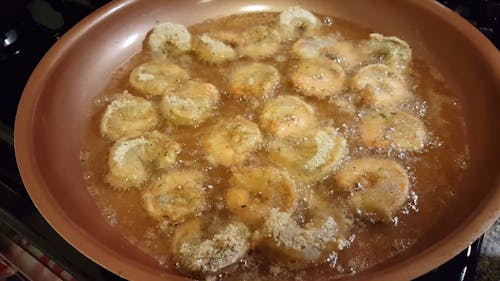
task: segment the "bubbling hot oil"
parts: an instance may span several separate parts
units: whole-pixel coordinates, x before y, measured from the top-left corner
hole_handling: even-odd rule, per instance
[[[229,280],[268,280],[288,278],[319,279],[311,276],[336,277],[357,272],[383,262],[409,249],[431,232],[433,228],[443,217],[443,209],[454,206],[463,170],[467,168],[468,155],[464,123],[460,105],[442,81],[435,79],[430,65],[414,58],[410,83],[417,99],[403,106],[405,110],[414,114],[423,120],[429,132],[429,145],[420,153],[404,153],[394,150],[373,150],[361,146],[358,132],[359,113],[351,114],[330,99],[322,100],[305,97],[305,101],[314,106],[321,124],[336,128],[348,141],[349,155],[347,160],[365,156],[380,156],[397,160],[409,172],[412,192],[409,199],[392,223],[382,224],[359,219],[355,219],[355,226],[344,250],[331,254],[324,263],[311,268],[292,271],[286,269],[286,263],[271,263],[262,252],[253,251],[236,265],[236,270],[222,274],[218,277]],[[156,259],[166,268],[174,268],[170,248],[170,239],[176,228],[166,223],[158,223],[150,218],[142,206],[140,190],[117,192],[103,180],[108,169],[107,156],[112,143],[101,138],[98,130],[100,119],[106,105],[125,89],[129,89],[128,78],[130,71],[138,65],[151,59],[146,50],[133,57],[114,74],[107,87],[96,101],[92,121],[93,125],[89,127],[88,138],[81,155],[90,194],[102,211],[103,217],[132,243]],[[183,148],[178,159],[179,167],[185,166],[194,167],[206,173],[210,180],[202,186],[208,195],[210,211],[203,216],[220,216],[225,220],[225,192],[230,174],[225,168],[211,166],[205,159],[200,142],[205,132],[221,117],[228,117],[240,114],[256,122],[261,105],[229,96],[224,91],[227,87],[227,75],[233,66],[229,63],[215,67],[200,62],[189,55],[181,55],[175,63],[189,71],[191,75],[212,83],[223,93],[217,116],[204,122],[199,128],[184,127],[180,130],[165,124],[161,130],[169,133]],[[226,29],[240,30],[259,24],[271,23],[277,20],[277,13],[258,13],[254,14],[237,15],[218,20],[212,20],[190,27],[192,34],[200,34],[209,30]],[[352,40],[366,39],[371,31],[346,21],[321,16],[323,24],[321,32],[338,34],[341,38]],[[275,66],[282,76],[279,94],[298,94],[288,81],[288,73],[298,62],[293,59],[286,59],[291,42],[280,53],[262,62]],[[333,188],[335,184],[331,176],[311,187],[334,205],[347,206],[346,198]],[[248,162],[255,165],[264,164],[265,147],[252,155]],[[309,220],[304,202],[298,202],[302,209],[297,218],[300,224],[306,224]],[[305,196],[302,201],[311,199]],[[153,179],[160,175],[154,174]]]

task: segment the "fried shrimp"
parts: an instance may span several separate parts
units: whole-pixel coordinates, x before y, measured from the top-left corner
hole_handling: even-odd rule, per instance
[[[259,121],[262,128],[267,132],[279,138],[294,137],[301,137],[308,131],[316,127],[317,122],[314,108],[299,97],[287,95],[282,95],[271,100],[266,103],[259,117]]]
[[[153,57],[160,58],[166,58],[172,56],[174,56],[187,51],[191,49],[191,35],[185,26],[180,24],[171,23],[165,22],[157,25],[153,30],[149,38],[148,44]]]
[[[383,64],[371,64],[360,69],[354,77],[353,77],[351,86],[360,93],[361,99],[363,103],[369,106],[380,107],[384,107],[397,106],[412,96],[402,77],[385,65]]]
[[[148,95],[154,96],[161,95],[168,91],[171,91],[179,87],[185,80],[189,79],[189,75],[187,71],[176,65],[165,61],[151,61],[140,65],[131,72],[129,78],[129,83],[133,89],[143,95],[150,96]]]
[[[333,45],[337,43],[337,41],[334,37],[330,36],[317,36],[313,37],[309,37],[300,39],[293,44],[291,51],[292,54],[296,57],[304,59],[308,59],[317,58],[323,55],[324,49],[329,46]]]
[[[422,121],[417,117],[411,114],[398,110],[383,110],[372,112],[362,117],[360,127],[362,143],[366,146],[372,148],[393,148],[402,151],[418,151],[424,147],[427,139],[426,129]]]
[[[204,149],[207,153],[207,158],[210,163],[217,165],[230,166],[240,164],[246,160],[250,155],[250,153],[257,149],[263,141],[262,136],[257,124],[241,116],[237,116],[228,120],[221,120],[212,127],[203,142]]]
[[[250,243],[249,239],[250,235],[249,229],[242,223],[238,222],[234,222],[228,223],[223,226],[214,226],[215,230],[211,231],[202,231],[201,221],[196,219],[180,226],[175,233],[172,244],[173,257],[180,270],[189,272],[193,274],[213,274],[233,264],[243,257],[250,248]]]
[[[154,168],[161,170],[165,170],[173,165],[177,159],[177,155],[181,150],[181,146],[170,137],[157,131],[153,131],[144,134],[144,136],[148,142],[148,146],[146,148],[144,156],[151,162],[153,162]]]
[[[117,190],[127,190],[131,188],[137,188],[147,180],[153,168],[160,169],[165,169],[172,165],[176,160],[180,148],[179,144],[167,136],[155,131],[146,133],[142,136],[131,139],[123,138],[118,140],[111,148],[108,161],[109,171],[105,178],[106,181]]]
[[[165,220],[171,223],[179,223],[191,217],[193,217],[205,209],[206,205],[205,195],[202,189],[204,177],[202,173],[194,170],[189,170],[185,171],[173,171],[163,175],[150,186],[143,194],[143,206],[152,218],[156,220]]]
[[[262,59],[267,58],[275,54],[279,50],[281,42],[281,38],[279,32],[271,27],[265,26],[256,26],[250,28],[243,33],[242,36],[241,42],[238,46],[237,50],[239,55],[243,57],[248,57],[254,59]]]
[[[289,259],[307,263],[316,262],[323,258],[333,250],[338,250],[342,248],[342,240],[336,220],[331,216],[321,216],[315,219],[311,222],[301,226],[293,219],[289,213],[283,212],[276,209],[271,209],[268,217],[265,221],[261,229],[255,233],[253,238],[258,241],[259,245],[269,249]]]
[[[229,45],[234,47],[243,44],[243,40],[240,32],[229,30],[210,30],[209,35],[213,38],[221,41]]]
[[[236,167],[232,169],[232,175],[229,181],[230,188],[226,192],[226,200],[229,210],[241,220],[246,223],[253,226],[261,224],[268,215],[271,208],[276,208],[284,212],[292,212],[295,208],[297,204],[297,198],[294,184],[286,172],[270,166],[266,167]]]
[[[206,62],[216,64],[234,60],[237,55],[236,51],[230,46],[221,41],[211,37],[206,32],[199,37],[194,40],[194,51],[200,59]]]
[[[326,57],[340,64],[344,69],[351,69],[360,63],[362,58],[360,52],[357,51],[353,43],[348,41],[341,41],[333,36],[316,36],[314,37],[309,37],[300,39],[294,43],[291,52],[294,56],[303,59],[313,59],[322,57]]]
[[[381,158],[374,158],[368,157],[354,160],[348,163],[335,175],[335,179],[339,187],[346,191],[351,192],[351,203],[353,208],[363,216],[369,218],[382,221],[391,219],[400,209],[406,201],[409,194],[410,187],[409,180],[406,170],[394,160]]]
[[[313,14],[309,11],[304,9],[299,6],[294,6],[288,8],[280,13],[280,18],[279,22],[280,26],[280,30],[284,38],[289,39],[293,39],[305,34],[309,34],[320,26],[321,24],[320,20]]]
[[[142,39],[142,49],[115,71],[89,87],[105,84],[101,94],[90,93],[92,109],[87,112],[75,112],[71,119],[88,119],[84,131],[75,133],[73,139],[82,137],[77,147],[70,147],[81,168],[83,185],[109,223],[155,264],[160,279],[171,274],[181,279],[213,281],[340,280],[361,278],[401,255],[410,255],[435,229],[432,224],[456,209],[463,197],[475,191],[461,188],[461,184],[478,162],[466,120],[470,110],[440,70],[434,64],[447,62],[425,61],[425,50],[402,41],[418,38],[418,30],[409,31],[401,39],[370,32],[388,32],[386,24],[363,26],[338,17],[347,7],[348,0],[329,15],[338,1],[313,1],[292,8],[283,2],[253,1],[255,5],[241,6],[241,2],[226,0],[225,10],[218,10],[213,0],[199,0],[203,5],[174,5],[176,10],[158,10],[135,14],[152,22],[163,15],[182,20],[185,26],[167,23],[154,26]],[[67,131],[39,141],[38,146],[65,145]],[[75,108],[67,104],[70,97],[53,101],[41,100],[39,106]],[[40,118],[36,131],[44,130],[55,115],[35,114]],[[140,38],[133,34],[129,39],[114,42],[137,49]],[[187,6],[200,10],[187,20],[183,15]],[[214,12],[217,17],[198,22],[199,17]],[[60,121],[60,129],[71,123],[69,119]],[[79,85],[95,76],[80,77]],[[65,155],[52,153],[55,161]],[[352,15],[360,7],[350,6]],[[392,9],[386,16],[399,12]]]
[[[372,33],[370,36],[370,40],[366,41],[364,45],[364,50],[367,54],[368,58],[377,62],[382,63],[395,70],[404,70],[408,66],[412,59],[412,51],[408,43],[396,37],[386,37],[380,34],[376,33]]]
[[[196,126],[205,121],[208,117],[212,116],[220,98],[218,89],[213,84],[195,81],[188,81],[183,86],[176,90],[165,94],[162,99],[160,105],[160,110],[164,118],[176,125]]]
[[[290,78],[293,85],[305,96],[312,96],[322,98],[338,94],[343,89],[346,78],[345,72],[339,64],[326,58],[320,59],[309,59],[300,61],[296,67],[291,71]]]
[[[159,116],[156,108],[153,103],[141,97],[137,97],[130,94],[125,90],[124,93],[117,99],[111,102],[107,107],[101,119],[100,128],[101,134],[105,137],[111,140],[116,140],[122,137],[133,137],[138,135],[145,131],[149,131],[157,126],[159,122]]]
[[[270,143],[270,160],[277,165],[288,170],[291,175],[297,182],[308,184],[319,180],[336,170],[341,161],[347,154],[347,141],[333,129],[327,128],[328,129],[313,130],[313,132],[306,134],[302,140],[279,140]]]
[[[241,97],[263,97],[271,95],[279,85],[280,79],[280,75],[277,69],[270,65],[256,62],[239,65],[229,74],[228,88],[228,92],[233,95]]]

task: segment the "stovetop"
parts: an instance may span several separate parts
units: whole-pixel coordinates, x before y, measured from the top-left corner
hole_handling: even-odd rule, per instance
[[[18,102],[25,84],[36,65],[43,55],[67,30],[84,17],[108,1],[104,0],[23,0],[19,1],[0,1],[0,34],[2,42],[0,46],[0,76],[2,80],[2,93],[0,107],[0,236],[5,235],[27,241],[35,246],[77,280],[123,280],[117,276],[94,263],[74,249],[51,228],[41,216],[29,198],[18,173],[13,146],[13,126]],[[489,38],[496,46],[500,46],[500,0],[462,0],[446,1],[439,1],[467,19]],[[480,251],[482,238],[480,238],[455,257],[440,267],[415,280],[421,281],[448,280],[474,280],[478,256]]]

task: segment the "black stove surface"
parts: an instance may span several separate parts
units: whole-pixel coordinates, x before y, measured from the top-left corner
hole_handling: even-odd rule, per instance
[[[18,102],[25,84],[36,65],[44,54],[67,30],[84,17],[108,1],[104,0],[28,0],[16,1],[0,0],[0,34],[1,38],[0,49],[0,77],[2,77],[2,94],[0,106],[0,233],[7,232],[20,235],[36,246],[78,280],[120,280],[122,279],[86,258],[60,237],[43,219],[31,201],[23,185],[18,172],[13,147],[13,126]],[[439,1],[467,19],[489,38],[496,46],[500,46],[500,0],[464,0],[446,1]],[[447,280],[474,280],[476,267],[482,238],[480,238],[455,257],[440,267],[416,279],[420,281]]]

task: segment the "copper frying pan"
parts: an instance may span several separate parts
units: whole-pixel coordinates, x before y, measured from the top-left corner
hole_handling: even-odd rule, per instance
[[[176,280],[181,278],[159,266],[155,261],[130,244],[113,228],[106,223],[86,189],[79,157],[86,129],[90,124],[90,109],[95,98],[107,83],[112,73],[128,58],[141,50],[143,37],[155,24],[157,20],[176,22],[190,25],[206,19],[247,11],[277,11],[299,2],[291,0],[273,1],[239,1],[205,0],[199,1],[124,0],[113,2],[100,9],[75,26],[54,45],[35,69],[25,89],[19,105],[15,127],[15,149],[20,172],[30,196],[47,221],[72,245],[90,258],[110,270],[126,278],[137,280]],[[464,109],[470,147],[471,161],[463,182],[468,191],[458,195],[463,199],[460,208],[448,211],[449,215],[435,231],[404,254],[352,277],[358,280],[408,280],[429,271],[453,256],[481,234],[500,214],[500,124],[497,111],[500,107],[500,54],[490,42],[464,20],[434,1],[410,0],[406,1],[384,0],[315,0],[301,3],[304,7],[313,11],[349,20],[377,31],[402,37],[413,46],[417,55],[436,66],[442,73],[449,87],[460,97]]]

